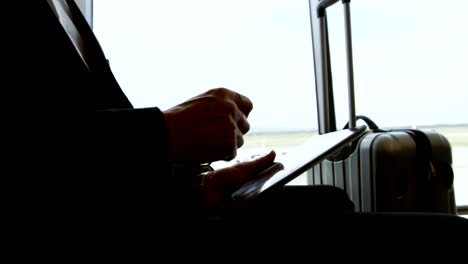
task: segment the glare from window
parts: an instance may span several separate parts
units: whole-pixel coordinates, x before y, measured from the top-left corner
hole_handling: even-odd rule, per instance
[[[165,1],[143,0],[95,0],[94,6],[93,26],[116,77],[135,107],[157,106],[164,110],[211,88],[226,87],[248,96],[255,103],[249,119],[251,130],[246,137],[245,146],[240,150],[236,161],[252,159],[274,148],[279,153],[300,143],[317,129],[317,120],[314,75],[308,0],[288,0],[177,0]],[[437,1],[433,0],[393,1],[360,0],[351,2],[351,11],[356,101],[356,112],[371,117],[380,127],[432,127],[446,135],[452,144],[457,204],[468,204],[468,121],[466,117],[466,103],[468,99],[468,26],[468,20],[464,12],[468,7],[468,0]],[[328,18],[337,122],[338,128],[348,122],[343,15],[341,5],[335,5],[328,10]],[[298,184],[304,184],[303,177]]]

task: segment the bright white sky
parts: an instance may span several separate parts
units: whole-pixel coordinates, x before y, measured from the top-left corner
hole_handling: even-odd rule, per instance
[[[115,75],[122,87],[136,107],[157,106],[164,110],[210,88],[223,86],[237,91],[253,99],[254,108],[249,119],[253,130],[272,129],[316,129],[317,125],[313,63],[308,4],[308,0],[131,0],[94,0],[94,29],[109,59]],[[351,4],[356,100],[357,113],[369,116],[380,126],[396,126],[468,123],[467,111],[468,93],[468,0],[394,0],[390,1],[354,0]],[[347,122],[347,102],[342,4],[338,3],[328,10],[338,128]]]

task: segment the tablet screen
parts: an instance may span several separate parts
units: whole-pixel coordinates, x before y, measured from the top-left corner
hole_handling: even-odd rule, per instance
[[[279,186],[284,185],[320,162],[331,154],[350,143],[362,135],[367,130],[365,125],[354,128],[341,130],[324,134],[312,136],[300,145],[290,150],[285,155],[277,156],[274,165],[262,172],[258,179],[245,183],[240,189],[233,193],[232,200],[242,200],[254,198],[261,193]],[[283,170],[276,172],[282,164]]]

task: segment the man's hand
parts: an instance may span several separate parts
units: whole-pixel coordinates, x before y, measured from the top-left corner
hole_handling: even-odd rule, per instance
[[[247,118],[253,107],[252,103],[247,97],[225,88],[216,88],[192,98],[185,102],[169,109],[163,112],[166,122],[168,128],[170,151],[172,162],[189,165],[207,163],[222,160],[230,161],[237,155],[237,149],[244,144],[243,135],[249,131],[250,127]]]
[[[269,154],[252,161],[238,163],[232,166],[213,171],[205,179],[202,192],[203,192],[203,200],[207,208],[217,208],[226,206],[230,207],[231,195],[245,183],[258,178],[261,172],[271,166],[274,162],[276,154],[273,150]],[[280,166],[272,173],[274,174],[284,168]]]

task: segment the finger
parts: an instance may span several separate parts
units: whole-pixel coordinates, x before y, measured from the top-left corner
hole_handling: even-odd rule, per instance
[[[225,96],[233,101],[244,115],[247,117],[253,108],[253,104],[251,100],[247,97],[234,91],[225,88],[224,87],[222,91],[226,92],[225,93]]]
[[[238,113],[236,115],[237,122],[237,126],[242,134],[246,134],[250,129],[250,125],[248,121],[247,120],[247,116],[246,118],[245,114],[240,111],[238,111]]]
[[[246,117],[249,115],[253,108],[253,104],[251,100],[245,96],[244,96],[240,94],[236,93],[237,96],[234,99],[235,103],[237,104],[239,108]]]
[[[237,148],[239,148],[243,146],[244,142],[243,135],[240,131],[239,129],[236,130],[237,138],[236,137],[237,144]]]
[[[229,89],[222,87],[221,87],[219,88],[212,89],[206,92],[205,94],[214,94],[218,96],[225,97],[223,98],[228,99],[232,100],[247,117],[253,108],[253,104],[251,100],[247,97]]]
[[[227,153],[223,159],[225,161],[230,161],[234,159],[237,155],[237,148],[234,148],[231,152]]]

